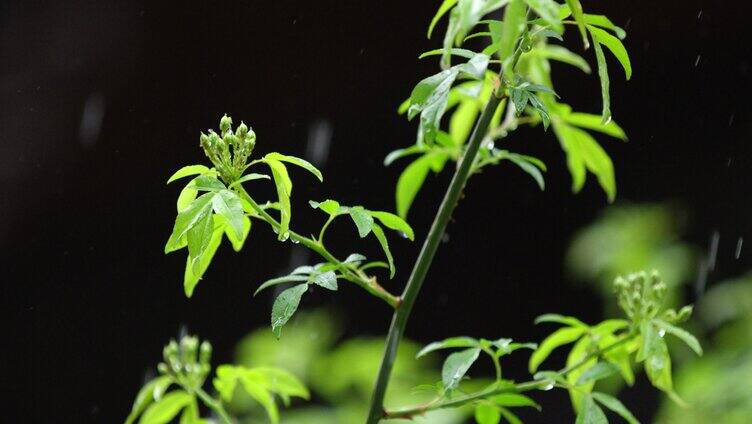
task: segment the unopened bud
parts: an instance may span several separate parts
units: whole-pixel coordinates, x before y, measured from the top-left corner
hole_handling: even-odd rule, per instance
[[[211,344],[207,341],[203,341],[200,347],[200,351],[199,362],[203,364],[208,364],[210,361],[212,352],[212,348]]]
[[[221,118],[220,122],[219,127],[222,134],[226,133],[226,132],[231,130],[232,123],[232,119],[226,114]]]
[[[681,308],[677,315],[677,319],[680,323],[681,322],[688,320],[691,316],[693,311],[693,307],[692,305],[688,305]]]
[[[241,123],[236,130],[235,135],[239,140],[244,140],[246,135],[248,132],[248,128],[241,120]]]

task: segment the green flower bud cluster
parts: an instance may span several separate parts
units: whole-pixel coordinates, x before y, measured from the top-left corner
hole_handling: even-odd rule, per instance
[[[252,153],[255,146],[256,138],[254,131],[242,122],[233,133],[232,119],[225,114],[221,119],[219,124],[220,134],[208,129],[208,134],[202,132],[200,138],[200,144],[207,156],[213,164],[220,177],[226,184],[230,184],[240,178],[248,166],[247,161]]]
[[[158,369],[161,374],[169,375],[176,379],[179,383],[185,387],[197,388],[202,386],[211,369],[210,363],[211,359],[212,349],[211,345],[208,341],[204,341],[199,344],[199,339],[194,336],[184,336],[179,343],[172,339],[163,349],[163,362],[158,365]]]
[[[617,294],[619,305],[630,319],[635,322],[639,322],[645,319],[651,319],[656,317],[662,308],[667,288],[657,271],[652,271],[649,276],[646,272],[642,272],[630,274],[625,277],[616,277],[614,284],[615,290]]]

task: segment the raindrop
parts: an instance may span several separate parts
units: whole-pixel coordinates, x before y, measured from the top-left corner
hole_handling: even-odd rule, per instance
[[[444,243],[448,243],[450,239],[450,238],[449,234],[445,232],[442,236],[441,240],[443,244]]]
[[[702,16],[703,12],[702,8],[701,11],[700,9],[697,15],[697,20],[700,20]]]
[[[665,335],[665,331],[666,333],[665,329],[660,329],[658,333],[659,337],[664,337]]]
[[[735,259],[739,260],[741,252],[744,239],[742,238],[744,237],[739,237],[736,245],[735,254]]]
[[[552,390],[554,387],[554,382],[552,381],[548,381],[548,383],[544,386],[541,389],[541,390],[546,391]]]
[[[608,116],[604,122],[603,125],[607,125],[612,122],[612,117],[610,116]]]
[[[487,150],[493,150],[495,146],[495,144],[493,140],[489,140],[486,144],[485,146]]]
[[[698,54],[694,63],[695,68],[696,67],[698,66],[701,59],[701,56],[702,55]]]
[[[292,243],[294,244],[298,244],[301,242],[297,239],[291,239]]]
[[[282,234],[281,239],[281,241],[285,241],[288,240],[290,235],[289,232],[286,231],[286,232]]]
[[[406,238],[404,239],[408,238],[408,235],[407,234],[403,232],[399,232],[398,234],[403,238]]]
[[[712,234],[708,256],[708,270],[712,272],[715,270],[716,261],[719,242],[720,236],[719,232],[716,230]]]
[[[733,114],[731,114],[729,118],[728,125],[728,126],[732,126],[732,125],[734,121],[735,115]]]

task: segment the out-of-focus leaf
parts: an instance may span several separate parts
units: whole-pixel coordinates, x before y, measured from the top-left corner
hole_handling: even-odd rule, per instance
[[[583,398],[583,404],[574,424],[608,424],[608,420],[603,411],[596,403],[593,399],[589,394]]]
[[[639,424],[639,422],[629,410],[617,399],[607,394],[599,392],[593,392],[592,397],[604,406],[614,412],[618,414],[623,418],[630,424]]]
[[[571,343],[577,340],[583,335],[587,328],[577,327],[566,327],[556,331],[543,340],[536,351],[531,355],[529,362],[529,370],[532,374],[537,370],[539,365],[550,355],[553,350],[560,346]]]
[[[174,391],[165,395],[158,401],[150,405],[141,417],[140,424],[164,424],[168,423],[185,407],[192,401],[193,397],[189,394],[183,391]]]

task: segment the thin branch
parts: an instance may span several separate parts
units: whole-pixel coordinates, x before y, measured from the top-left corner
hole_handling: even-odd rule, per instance
[[[400,298],[390,293],[380,285],[378,283],[375,277],[365,279],[360,276],[332,254],[317,240],[303,236],[295,232],[290,230],[290,239],[303,245],[318,254],[327,261],[336,265],[343,273],[345,278],[364,289],[371,294],[383,300],[393,308],[397,308],[400,304]],[[279,231],[281,224],[259,205],[254,201],[241,185],[237,185],[236,188],[239,195],[248,202],[261,219],[265,221],[274,229]]]

